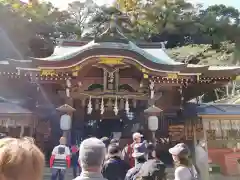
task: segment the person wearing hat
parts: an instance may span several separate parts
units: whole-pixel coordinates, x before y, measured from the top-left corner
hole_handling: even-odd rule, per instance
[[[137,175],[140,170],[142,166],[147,160],[147,151],[146,146],[142,146],[142,144],[138,143],[140,144],[135,144],[134,147],[134,152],[132,154],[133,159],[134,157],[136,164],[135,162],[135,166],[128,171],[126,175],[125,180],[135,180],[136,175]]]
[[[132,144],[128,144],[123,150],[122,155],[123,159],[132,167],[134,167],[135,164],[134,159],[132,156],[132,154],[134,150],[134,146],[137,144],[141,144],[142,146],[146,146],[146,141],[142,142],[143,135],[141,133],[137,132],[134,132],[132,136],[133,142]]]
[[[111,139],[110,144],[110,145],[113,144],[119,145],[119,140],[117,139]]]
[[[100,139],[94,138],[90,138],[83,140],[80,146],[79,153],[79,160],[82,170],[81,175],[74,179],[77,180],[87,180],[85,179],[92,180],[106,180],[103,176],[101,172],[102,170],[102,166],[105,158],[106,150],[105,145]]]
[[[166,178],[166,171],[165,173],[166,168],[165,164],[160,160],[162,153],[161,145],[159,144],[158,144],[155,146],[152,145],[148,147],[152,150],[151,151],[152,155],[151,153],[152,158],[150,159],[148,158],[148,161],[147,161],[142,165],[140,170],[137,176],[139,178],[142,180],[165,180]],[[150,151],[149,153],[148,157],[150,154]]]
[[[155,157],[155,153],[156,153],[154,144],[152,143],[148,143],[146,149],[147,147],[148,159],[148,160],[156,158]]]
[[[72,157],[71,155],[71,160],[73,171],[73,177],[76,178],[78,173],[79,175],[81,172],[81,168],[78,161],[79,153],[79,149],[77,145],[73,144],[71,147],[71,151]]]
[[[174,176],[175,174],[175,180],[197,180],[198,178],[197,172],[195,168],[191,162],[189,157],[190,155],[190,151],[187,145],[183,143],[179,143],[173,147],[169,149],[169,152],[172,156],[175,166],[175,171]]]
[[[110,143],[110,139],[107,137],[102,137],[100,140],[104,143],[106,148],[108,148],[108,147]]]
[[[130,167],[126,162],[121,159],[121,150],[119,146],[120,145],[114,144],[110,144],[108,148],[108,158],[104,163],[102,171],[104,177],[109,180],[117,180],[121,179],[122,180],[124,179],[127,172],[130,168]]]

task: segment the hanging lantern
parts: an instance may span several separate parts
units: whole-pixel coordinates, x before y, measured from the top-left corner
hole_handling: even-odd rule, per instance
[[[103,115],[105,110],[103,97],[101,101],[100,114]]]
[[[61,116],[60,122],[60,126],[61,130],[66,131],[70,130],[71,128],[71,119],[70,115],[66,114],[65,114]]]
[[[183,95],[183,87],[181,85],[179,91],[181,100],[180,109],[183,109],[184,96]]]
[[[88,106],[87,113],[90,114],[91,114],[93,109],[92,108],[91,96],[90,95]]]
[[[126,113],[129,113],[130,109],[128,99],[126,99],[125,105],[125,109]]]
[[[66,80],[66,85],[69,89],[71,86],[71,82],[68,78],[68,80]]]
[[[150,90],[150,98],[153,99],[154,97],[154,83],[155,82],[151,81],[149,86]]]
[[[148,119],[148,128],[150,131],[154,131],[158,130],[158,117],[156,116],[149,116]]]
[[[70,89],[68,88],[66,88],[66,96],[69,97],[70,97]]]
[[[66,87],[67,85],[66,92],[66,96],[69,97],[70,97],[70,92],[71,82],[68,78],[68,80],[66,80]]]
[[[10,119],[7,119],[5,122],[5,128],[9,129],[7,128],[9,128],[9,123]]]
[[[118,110],[119,112],[118,107],[118,101],[116,96],[114,108],[113,110],[116,116],[117,114],[118,116]]]
[[[80,88],[82,86],[82,82],[80,81],[77,83]]]
[[[20,69],[17,69],[17,74],[19,77],[21,73]]]

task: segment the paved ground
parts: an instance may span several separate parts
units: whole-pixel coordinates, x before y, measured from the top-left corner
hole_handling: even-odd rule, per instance
[[[44,179],[42,180],[51,180],[51,172],[50,168],[45,168],[45,169]],[[73,178],[72,173],[72,169],[68,169],[67,171],[65,180],[72,180]],[[168,175],[168,179],[171,180],[175,179],[172,177],[174,177],[173,174],[173,170],[172,168],[168,168],[167,171]]]
[[[211,179],[209,180],[240,180],[240,176],[236,177],[228,177],[220,175],[214,175],[216,176],[211,176]],[[174,180],[174,172],[173,174],[174,169],[172,168],[167,168],[167,173],[168,175],[167,179],[170,180]],[[46,168],[45,170],[44,179],[42,180],[51,180],[51,173],[50,168]],[[72,180],[73,178],[72,173],[72,169],[68,169],[67,172],[65,180]]]

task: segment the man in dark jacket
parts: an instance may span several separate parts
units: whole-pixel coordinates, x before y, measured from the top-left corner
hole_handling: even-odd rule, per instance
[[[104,143],[106,148],[108,148],[108,147],[110,143],[110,139],[107,137],[102,137],[100,140]]]
[[[123,149],[122,153],[123,159],[132,167],[130,168],[134,167],[135,163],[136,163],[135,159],[132,155],[134,151],[134,146],[137,145],[137,146],[141,145],[143,147],[141,148],[146,148],[147,144],[147,141],[144,141],[142,142],[143,135],[138,132],[137,132],[132,135],[133,139],[133,143],[129,144]]]
[[[135,166],[128,171],[126,175],[125,180],[135,180],[143,164],[146,162],[147,158],[147,151],[145,147],[140,144],[135,144],[134,147],[134,153],[133,151],[132,156],[135,160]]]
[[[158,146],[152,151],[152,155],[150,155],[154,158],[147,161],[142,165],[140,170],[137,176],[139,179],[144,180],[166,180],[166,172],[165,174],[166,167],[162,161],[160,159],[161,154],[161,150],[160,146],[156,145]]]
[[[103,166],[102,173],[104,177],[105,178],[109,180],[122,180],[124,179],[127,172],[130,168],[130,167],[126,162],[121,159],[121,151],[120,147],[116,144],[110,144],[108,148],[108,158],[105,162]]]
[[[79,149],[77,145],[72,145],[71,150],[72,156],[71,160],[73,171],[73,177],[75,178],[79,175],[77,174],[81,174],[81,169],[78,161],[79,153]]]

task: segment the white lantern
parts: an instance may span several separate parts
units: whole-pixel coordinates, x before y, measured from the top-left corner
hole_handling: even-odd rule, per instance
[[[158,117],[156,116],[149,116],[148,119],[148,129],[152,131],[156,131],[158,128]]]
[[[66,131],[70,130],[71,128],[71,117],[69,115],[65,114],[61,116],[60,122],[60,126],[61,130]]]

